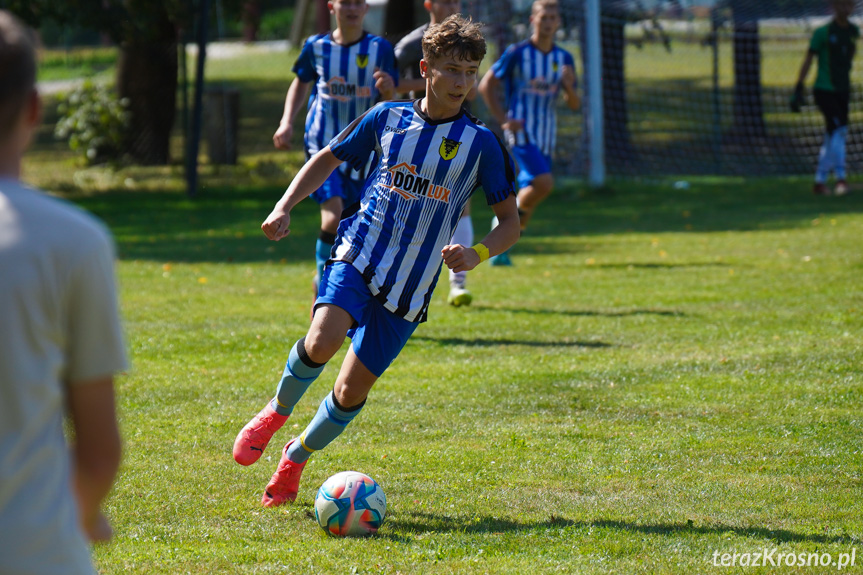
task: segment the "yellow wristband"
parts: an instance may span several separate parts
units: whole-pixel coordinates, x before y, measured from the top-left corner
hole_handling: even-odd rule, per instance
[[[478,255],[480,259],[480,263],[481,263],[489,259],[490,256],[488,248],[482,243],[478,243],[471,248],[474,249]]]

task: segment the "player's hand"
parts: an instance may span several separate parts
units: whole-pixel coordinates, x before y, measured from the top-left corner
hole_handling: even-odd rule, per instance
[[[113,535],[113,531],[107,519],[101,511],[97,511],[92,517],[82,519],[84,532],[89,541],[94,542],[102,542],[109,541]]]
[[[395,94],[395,83],[391,75],[377,68],[376,69],[373,75],[375,82],[375,87],[385,100],[392,99]]]
[[[480,257],[474,249],[465,247],[459,244],[449,245],[443,247],[441,252],[444,262],[448,268],[455,272],[469,271],[475,268],[480,262]]]
[[[281,124],[273,136],[273,141],[275,148],[282,150],[291,150],[291,142],[293,131],[292,124]]]
[[[522,131],[524,125],[524,121],[519,119],[509,119],[501,124],[501,128],[506,131],[509,131],[514,133]]]
[[[290,232],[289,228],[290,222],[290,214],[282,212],[281,210],[273,210],[265,220],[261,226],[262,230],[269,240],[278,241],[287,236]]]
[[[790,108],[793,113],[800,113],[802,110],[802,108],[806,103],[805,89],[803,83],[798,83],[795,88],[795,90],[790,101]]]

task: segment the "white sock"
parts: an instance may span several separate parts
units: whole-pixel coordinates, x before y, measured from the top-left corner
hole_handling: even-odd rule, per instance
[[[452,244],[459,244],[469,248],[473,245],[474,235],[471,217],[468,215],[463,215],[459,220],[453,234],[451,241]],[[463,287],[466,281],[467,272],[465,271],[455,273],[451,269],[449,272],[449,279],[451,284],[455,284]]]
[[[824,141],[820,149],[818,165],[816,170],[815,181],[817,183],[822,183],[826,182],[827,178],[835,163],[834,150],[832,143],[832,134],[825,134]]]
[[[837,180],[842,180],[846,179],[846,151],[847,125],[835,130],[831,138],[831,144],[834,161],[834,169]]]

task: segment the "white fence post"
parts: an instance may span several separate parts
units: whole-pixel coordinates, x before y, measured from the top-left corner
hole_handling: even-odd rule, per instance
[[[585,73],[586,79],[588,110],[587,126],[589,137],[589,184],[594,187],[600,187],[604,185],[606,176],[604,146],[604,129],[602,91],[602,47],[600,23],[601,19],[600,0],[585,0],[586,55],[585,62],[586,68]]]

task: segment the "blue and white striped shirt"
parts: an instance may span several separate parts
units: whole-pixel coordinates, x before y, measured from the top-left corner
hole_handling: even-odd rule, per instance
[[[379,69],[390,74],[396,83],[398,79],[393,48],[387,40],[365,32],[360,39],[350,45],[341,45],[334,41],[330,33],[311,36],[305,42],[300,55],[292,70],[302,82],[314,82],[308,104],[304,140],[307,153],[311,156],[318,152],[360,115],[374,105],[380,95],[375,86],[374,72]]]
[[[524,120],[524,130],[514,134],[506,133],[507,139],[517,145],[534,144],[546,155],[550,157],[554,150],[557,132],[555,102],[560,89],[563,67],[567,65],[575,69],[574,60],[570,53],[556,45],[546,54],[528,40],[509,46],[503,55],[493,65],[491,69],[494,76],[505,81],[505,90],[509,119]]]
[[[420,110],[419,100],[381,103],[370,110],[329,144],[335,156],[357,168],[363,165],[373,149],[376,155],[375,169],[366,181],[357,213],[341,221],[332,254],[332,260],[349,262],[362,274],[372,293],[392,312],[410,321],[426,321],[429,303],[441,269],[441,249],[449,243],[463,208],[473,192],[482,185],[488,205],[499,203],[515,192],[514,165],[500,141],[485,125],[462,110],[456,117],[434,121]]]

